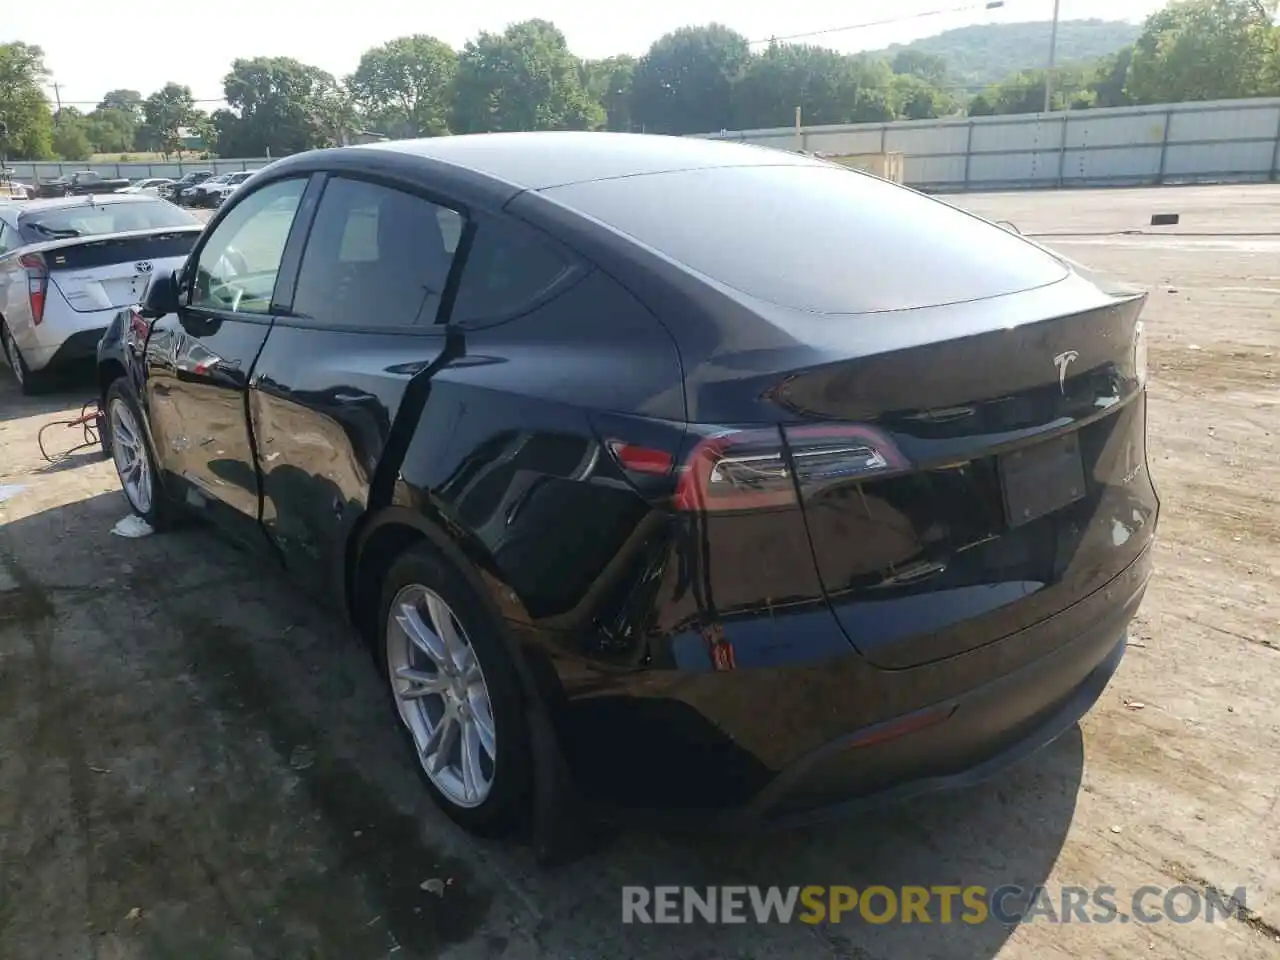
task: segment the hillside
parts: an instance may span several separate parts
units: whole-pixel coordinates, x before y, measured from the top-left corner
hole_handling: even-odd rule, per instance
[[[1052,24],[1048,21],[1022,23],[973,25],[951,30],[905,44],[895,45],[878,52],[891,57],[902,49],[909,49],[939,56],[946,60],[953,83],[976,88],[985,87],[1021,70],[1042,68],[1046,65]],[[1093,19],[1059,22],[1056,59],[1059,64],[1093,60],[1111,53],[1137,39],[1141,29],[1137,24]]]

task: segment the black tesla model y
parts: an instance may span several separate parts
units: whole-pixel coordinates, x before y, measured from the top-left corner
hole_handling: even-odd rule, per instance
[[[494,831],[518,820],[543,764],[555,763],[575,796],[606,809],[708,815],[721,824],[790,825],[982,777],[1052,740],[1090,709],[1116,669],[1148,578],[1159,503],[1146,467],[1143,294],[1110,285],[1016,234],[900,186],[798,154],[697,139],[605,134],[544,133],[463,136],[310,152],[277,161],[239,189],[206,227],[181,270],[153,281],[143,306],[120,314],[99,347],[107,442],[133,510],[158,527],[194,512],[273,556],[321,602],[337,604],[373,647],[392,702],[437,803],[468,828]]]

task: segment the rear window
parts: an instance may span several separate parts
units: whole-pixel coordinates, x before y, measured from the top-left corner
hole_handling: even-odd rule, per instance
[[[200,222],[194,216],[166,201],[157,200],[148,202],[110,203],[99,204],[89,203],[30,210],[21,215],[18,221],[19,231],[26,243],[37,243],[51,240],[92,236],[136,230],[143,230],[185,226]]]
[[[1043,250],[1007,231],[913,191],[842,168],[814,164],[701,169],[577,183],[545,190],[545,195],[622,232],[708,278],[755,298],[791,308],[822,314],[848,314],[902,310],[999,296],[1053,283],[1067,275],[1067,267]]]

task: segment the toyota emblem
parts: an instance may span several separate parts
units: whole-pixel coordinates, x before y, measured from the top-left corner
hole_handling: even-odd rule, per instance
[[[148,261],[140,261],[135,263],[135,269],[138,274],[149,274],[153,268],[152,262]]]

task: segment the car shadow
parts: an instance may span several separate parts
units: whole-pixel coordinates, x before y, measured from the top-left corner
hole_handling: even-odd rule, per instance
[[[81,406],[89,401],[97,399],[97,388],[91,368],[83,369],[78,367],[62,372],[50,380],[47,388],[33,396],[24,396],[7,365],[0,360],[0,422],[44,416],[63,411],[78,413]]]
[[[926,887],[1035,888],[1049,877],[1071,823],[1083,770],[1083,743],[1078,728],[993,782],[823,827],[757,836],[622,832],[565,867],[541,871],[525,843],[475,840],[455,827],[428,802],[367,650],[314,601],[269,567],[198,525],[131,541],[108,534],[126,508],[120,493],[109,493],[27,516],[15,497],[0,539],[0,757],[8,757],[0,808],[0,938],[19,956],[45,955],[82,937],[97,955],[270,956],[434,958],[454,946],[466,957],[834,957],[876,960],[995,957],[1014,929],[995,920],[966,923],[958,896],[950,924],[934,904],[930,923],[872,922],[854,912],[839,923],[623,925],[622,888],[627,885]],[[55,917],[45,904],[75,904]]]

